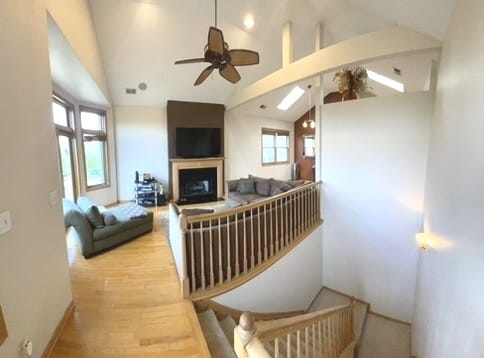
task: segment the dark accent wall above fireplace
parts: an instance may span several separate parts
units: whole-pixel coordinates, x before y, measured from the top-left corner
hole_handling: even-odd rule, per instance
[[[193,102],[171,101],[171,100],[167,102],[167,119],[168,141],[168,154],[170,159],[177,158],[176,153],[176,128],[221,128],[221,155],[223,158],[224,152],[224,118],[225,106],[220,104],[200,103]]]

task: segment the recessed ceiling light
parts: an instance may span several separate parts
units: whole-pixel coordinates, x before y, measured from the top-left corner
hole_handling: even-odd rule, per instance
[[[367,70],[368,78],[381,84],[403,93],[405,91],[404,84],[370,70]]]
[[[254,24],[255,24],[253,15],[251,14],[246,14],[244,18],[244,24],[245,28],[249,30],[253,28]]]
[[[280,103],[277,107],[279,110],[283,110],[285,111],[291,107],[302,95],[304,92],[304,90],[297,86],[291,90],[291,91]]]
[[[143,91],[147,89],[147,84],[144,82],[142,82],[138,84],[138,88]]]

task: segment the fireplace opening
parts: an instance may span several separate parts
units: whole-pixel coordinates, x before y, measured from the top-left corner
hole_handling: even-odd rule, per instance
[[[217,201],[217,168],[202,168],[198,169],[179,169],[179,188],[180,196],[179,203],[182,204],[197,203],[213,201]]]

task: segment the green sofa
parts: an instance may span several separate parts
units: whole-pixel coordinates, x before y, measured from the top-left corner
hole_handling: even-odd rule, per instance
[[[109,210],[94,204],[88,198],[80,196],[77,201],[77,204],[72,201],[67,199],[63,199],[64,224],[66,228],[72,226],[77,232],[81,245],[82,255],[87,258],[144,234],[152,231],[153,227],[153,213],[137,204],[131,203]]]

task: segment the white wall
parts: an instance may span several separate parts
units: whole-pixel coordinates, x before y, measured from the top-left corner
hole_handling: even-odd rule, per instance
[[[145,172],[150,173],[155,177],[162,182],[165,191],[168,191],[169,170],[168,153],[166,108],[146,107],[115,107],[116,131],[116,141],[118,156],[118,170],[119,200],[132,200],[134,197],[133,189],[135,177],[135,170],[141,174]]]
[[[230,110],[225,113],[225,180],[247,177],[250,174],[263,177],[271,177],[281,179],[290,179],[290,164],[283,164],[270,166],[262,166],[261,132],[262,128],[266,128],[286,130],[290,131],[290,163],[294,161],[294,146],[293,123],[284,121],[260,117],[254,117],[239,113],[235,110]]]
[[[71,294],[62,211],[60,202],[51,207],[48,194],[53,191],[61,192],[57,159],[55,130],[51,115],[51,83],[48,58],[46,11],[43,1],[35,0],[12,1],[0,1],[0,53],[9,55],[0,55],[0,212],[10,211],[12,228],[10,232],[0,237],[0,301],[5,317],[9,336],[0,348],[0,357],[20,357],[18,347],[23,337],[29,336],[33,342],[34,357],[40,357],[72,298]]]
[[[484,187],[483,183],[484,173],[484,133],[482,86],[484,79],[484,2],[480,0],[458,0],[456,7],[444,44],[438,80],[433,120],[425,198],[425,215],[426,229],[436,241],[434,248],[421,252],[413,330],[413,352],[423,358],[484,357],[484,351]]]
[[[319,227],[301,243],[275,264],[255,278],[227,293],[214,298],[216,302],[236,309],[267,313],[272,312],[280,312],[298,310],[306,310],[320,290],[322,283],[321,267],[322,263],[321,251],[322,247],[322,228]]]
[[[374,311],[391,317],[410,322],[413,314],[415,284],[418,258],[418,250],[415,244],[415,234],[421,231],[424,184],[432,103],[432,93],[415,93],[401,95],[363,99],[322,106],[321,151],[321,176],[323,183],[323,281],[326,286],[370,302]]]

